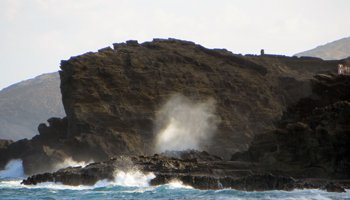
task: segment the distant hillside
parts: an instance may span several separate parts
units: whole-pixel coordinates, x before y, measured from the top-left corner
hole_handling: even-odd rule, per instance
[[[38,133],[37,128],[40,123],[46,122],[47,119],[54,116],[61,117],[65,115],[61,99],[61,95],[59,87],[60,81],[59,75],[56,71],[55,73],[44,74],[32,79],[20,82],[10,86],[0,91],[0,139],[9,139],[16,140],[26,138],[30,138]]]
[[[331,42],[324,45],[322,45],[310,50],[296,54],[294,55],[299,57],[302,56],[308,56],[321,58],[325,60],[336,60],[346,58],[350,56],[350,37],[349,37]]]

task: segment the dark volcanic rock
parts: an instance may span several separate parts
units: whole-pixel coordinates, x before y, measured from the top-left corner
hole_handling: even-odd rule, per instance
[[[180,180],[183,184],[191,186],[198,189],[221,189],[228,188],[241,190],[248,191],[255,191],[278,190],[289,190],[296,189],[297,185],[295,180],[289,177],[276,176],[269,174],[259,174],[240,177],[232,177],[228,176],[222,177],[213,176],[208,174],[195,176],[188,174],[185,175],[181,174],[177,175],[159,174],[155,178],[151,180],[151,184],[154,185],[166,184],[174,180]]]
[[[67,122],[66,118],[61,119],[57,118],[51,118],[48,120],[49,126],[45,124],[40,124],[38,128],[39,134],[30,140],[24,139],[7,145],[7,148],[0,149],[0,164],[6,165],[6,163],[12,159],[22,159],[24,166],[24,170],[26,174],[38,173],[39,172],[51,171],[57,163],[62,162],[68,157],[66,149],[63,145],[63,141],[67,140],[66,136],[67,128]]]
[[[114,181],[115,171],[122,171],[126,172],[134,170],[139,170],[145,173],[153,172],[155,176],[149,184],[156,185],[165,184],[175,180],[181,181],[184,184],[200,189],[218,189],[229,188],[247,191],[282,190],[288,190],[304,188],[323,189],[328,191],[343,192],[344,188],[349,188],[349,184],[345,184],[334,182],[330,183],[326,180],[321,179],[316,181],[308,180],[297,180],[287,176],[274,175],[267,173],[259,173],[259,166],[255,164],[243,163],[228,161],[209,161],[185,160],[156,155],[152,156],[123,156],[115,158],[102,162],[91,164],[83,168],[79,167],[62,169],[54,173],[38,174],[23,180],[22,184],[33,185],[43,182],[58,182],[69,185],[93,185],[100,180],[107,180]],[[246,171],[249,167],[249,172]]]
[[[154,133],[155,135],[153,124],[156,112],[173,94],[180,93],[195,101],[201,101],[210,97],[217,101],[217,112],[222,122],[219,127],[218,134],[214,139],[223,143],[220,147],[213,145],[206,149],[219,153],[227,153],[245,147],[236,140],[248,141],[253,133],[247,124],[251,122],[239,114],[255,112],[261,113],[261,123],[266,123],[277,117],[282,110],[281,106],[277,103],[278,99],[270,89],[265,77],[267,71],[266,67],[257,64],[238,56],[224,54],[219,51],[209,50],[190,42],[174,40],[156,40],[150,43],[138,44],[134,42],[114,45],[114,49],[105,49],[97,53],[90,53],[62,62],[61,81],[63,100],[69,123],[68,133],[72,136],[92,135],[96,137],[104,138],[108,135],[115,138],[112,149],[106,148],[102,150],[110,155],[131,153],[136,154],[153,153]],[[91,147],[85,152],[79,153],[91,155]],[[256,100],[248,104],[247,98]],[[270,100],[266,100],[264,96],[270,96]],[[237,135],[235,133],[248,133]],[[99,157],[93,159],[101,159],[101,154]],[[248,88],[241,91],[240,88]]]
[[[128,154],[153,153],[154,138],[155,134],[153,125],[156,112],[171,95],[178,92],[195,101],[201,101],[209,97],[216,100],[216,112],[221,121],[215,136],[208,143],[207,147],[202,149],[227,158],[234,152],[245,149],[254,135],[274,128],[273,122],[280,117],[283,111],[288,104],[308,95],[311,91],[307,82],[313,72],[321,70],[336,71],[336,62],[332,61],[327,62],[315,59],[309,60],[276,56],[254,57],[247,57],[236,55],[224,50],[210,50],[190,42],[171,39],[167,40],[157,40],[140,44],[134,41],[123,44],[114,44],[114,49],[108,48],[102,49],[97,53],[89,53],[61,62],[61,87],[64,105],[68,120],[68,134],[72,137],[78,137],[81,149],[76,157],[93,155],[93,159],[98,160],[105,159],[116,154]],[[98,144],[91,148],[90,140]]]
[[[322,71],[335,72],[338,61],[323,61],[319,59],[267,55],[263,56],[247,56],[235,55],[225,50],[215,49],[211,50],[190,42],[171,39],[167,40],[156,39],[139,45],[135,40],[120,44],[114,44],[114,48],[104,48],[95,53],[87,53],[61,62],[61,88],[63,103],[67,116],[63,119],[54,118],[48,127],[42,123],[39,127],[40,134],[31,140],[22,140],[9,145],[7,149],[0,150],[0,164],[8,161],[13,158],[23,158],[26,173],[31,174],[48,170],[57,163],[62,161],[67,157],[71,157],[75,160],[91,160],[100,161],[119,155],[149,154],[154,153],[155,128],[154,123],[157,110],[175,93],[179,93],[194,101],[202,101],[208,98],[216,99],[216,114],[220,120],[215,135],[206,142],[200,149],[227,159],[234,153],[246,149],[254,136],[275,129],[275,123],[289,105],[311,94],[309,81],[314,73]]]
[[[189,150],[185,151],[166,151],[160,154],[163,156],[176,158],[184,160],[189,160],[206,161],[218,161],[223,160],[221,157],[209,154],[208,152],[204,151],[201,152],[196,150]]]
[[[286,111],[276,130],[263,135],[257,136],[253,141],[248,151],[239,153],[233,155],[231,160],[251,161],[261,163],[265,163],[268,167],[265,169],[276,174],[289,175],[298,178],[317,178],[346,179],[350,179],[350,98],[349,94],[350,88],[350,76],[339,76],[317,75],[313,83],[313,90],[314,94],[308,98],[304,99]]]
[[[91,164],[84,168],[67,168],[54,173],[41,174],[30,177],[22,182],[25,184],[35,184],[48,181],[59,182],[70,185],[92,185],[102,179],[113,180],[115,175],[115,171],[139,170],[145,173],[152,172],[156,176],[149,182],[153,185],[165,184],[177,180],[199,189],[215,189],[230,188],[248,191],[307,189],[321,189],[331,192],[343,192],[350,187],[350,147],[350,133],[349,129],[350,119],[350,105],[347,93],[339,92],[334,92],[332,97],[322,96],[322,89],[317,90],[314,88],[322,88],[324,78],[327,77],[327,82],[333,82],[327,85],[326,90],[335,90],[341,85],[340,91],[346,92],[350,87],[348,83],[350,77],[317,75],[312,88],[315,93],[306,99],[314,99],[314,101],[301,101],[286,111],[276,130],[256,136],[247,152],[236,153],[232,156],[231,161],[227,161],[203,151],[190,150],[182,152],[176,151],[169,151],[151,156],[126,156],[118,157],[102,162]],[[305,102],[315,102],[317,103],[308,105],[313,108],[312,112],[304,113]]]
[[[331,182],[327,184],[321,189],[323,189],[327,191],[328,192],[346,192],[345,188],[338,184],[336,184],[332,182]]]
[[[14,142],[10,140],[0,140],[0,152],[1,152],[8,148],[8,146],[12,143]],[[0,166],[5,166],[7,164],[8,160],[2,159],[0,159]]]

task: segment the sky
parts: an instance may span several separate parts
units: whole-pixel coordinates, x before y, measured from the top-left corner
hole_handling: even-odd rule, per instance
[[[251,54],[259,54],[260,49],[265,49],[265,53],[288,55],[289,56],[335,40],[350,36],[350,0],[0,0],[0,89],[22,80],[29,79],[41,74],[59,70],[60,61],[90,51],[96,51],[101,48],[132,39],[138,40],[139,42],[150,41],[154,38],[174,38],[193,41],[208,48],[226,48],[234,53]]]

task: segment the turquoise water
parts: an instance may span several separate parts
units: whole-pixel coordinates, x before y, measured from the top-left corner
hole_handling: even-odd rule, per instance
[[[148,186],[144,187],[135,187],[112,185],[88,187],[84,186],[73,187],[50,183],[43,184],[38,186],[26,186],[20,185],[20,180],[6,180],[0,181],[0,200],[11,199],[11,200],[34,199],[41,199],[45,200],[58,199],[126,199],[270,199],[268,200],[277,199],[315,199],[319,200],[328,199],[350,199],[350,191],[343,193],[333,193],[317,190],[297,190],[289,192],[283,191],[251,192],[245,192],[229,189],[213,191],[214,190],[197,190],[182,185],[178,183],[165,185],[156,187],[152,187]]]

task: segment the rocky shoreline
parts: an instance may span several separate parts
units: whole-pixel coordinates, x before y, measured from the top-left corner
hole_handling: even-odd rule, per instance
[[[62,99],[67,116],[63,118],[50,118],[47,124],[40,124],[38,128],[39,134],[30,140],[10,141],[0,141],[0,169],[11,159],[23,159],[25,173],[32,176],[23,181],[23,184],[35,184],[43,182],[59,182],[70,185],[92,185],[101,179],[113,180],[116,170],[127,171],[131,169],[154,174],[155,178],[150,181],[152,185],[163,184],[175,179],[199,189],[212,189],[231,188],[250,191],[255,190],[286,190],[312,188],[341,192],[349,188],[350,172],[350,76],[336,75],[336,65],[341,61],[325,61],[314,58],[301,58],[271,55],[255,56],[251,55],[245,56],[235,54],[223,49],[207,49],[191,42],[172,39],[165,40],[157,39],[140,44],[134,40],[101,49],[95,53],[90,52],[62,62],[60,71]],[[218,124],[213,129],[212,137],[202,138],[198,151],[160,153],[154,149],[159,130],[165,129],[171,119],[164,120],[163,124],[156,124],[160,108],[174,93],[182,95],[194,102],[201,102],[209,97],[215,100],[215,118]],[[67,168],[48,174],[58,163],[62,163],[67,157],[77,161],[97,161],[85,167]],[[345,58],[342,63],[350,61]]]
[[[22,184],[29,185],[34,185],[44,182],[56,182],[74,186],[81,185],[93,185],[102,180],[106,180],[113,181],[116,171],[121,171],[126,172],[138,170],[145,174],[152,173],[156,176],[150,182],[151,185],[157,185],[166,184],[175,180],[181,181],[185,185],[191,186],[197,189],[220,189],[229,188],[246,191],[285,190],[289,191],[295,189],[321,189],[330,192],[345,192],[345,189],[350,189],[350,180],[310,179],[296,179],[289,176],[274,175],[264,170],[264,166],[257,163],[216,160],[207,160],[203,159],[203,154],[209,158],[213,158],[208,153],[204,152],[191,151],[191,159],[184,159],[171,157],[167,157],[162,155],[144,156],[122,156],[105,161],[91,164],[85,167],[71,167],[63,169],[53,173],[47,173],[35,175],[23,180]],[[202,158],[198,159],[199,155]]]

